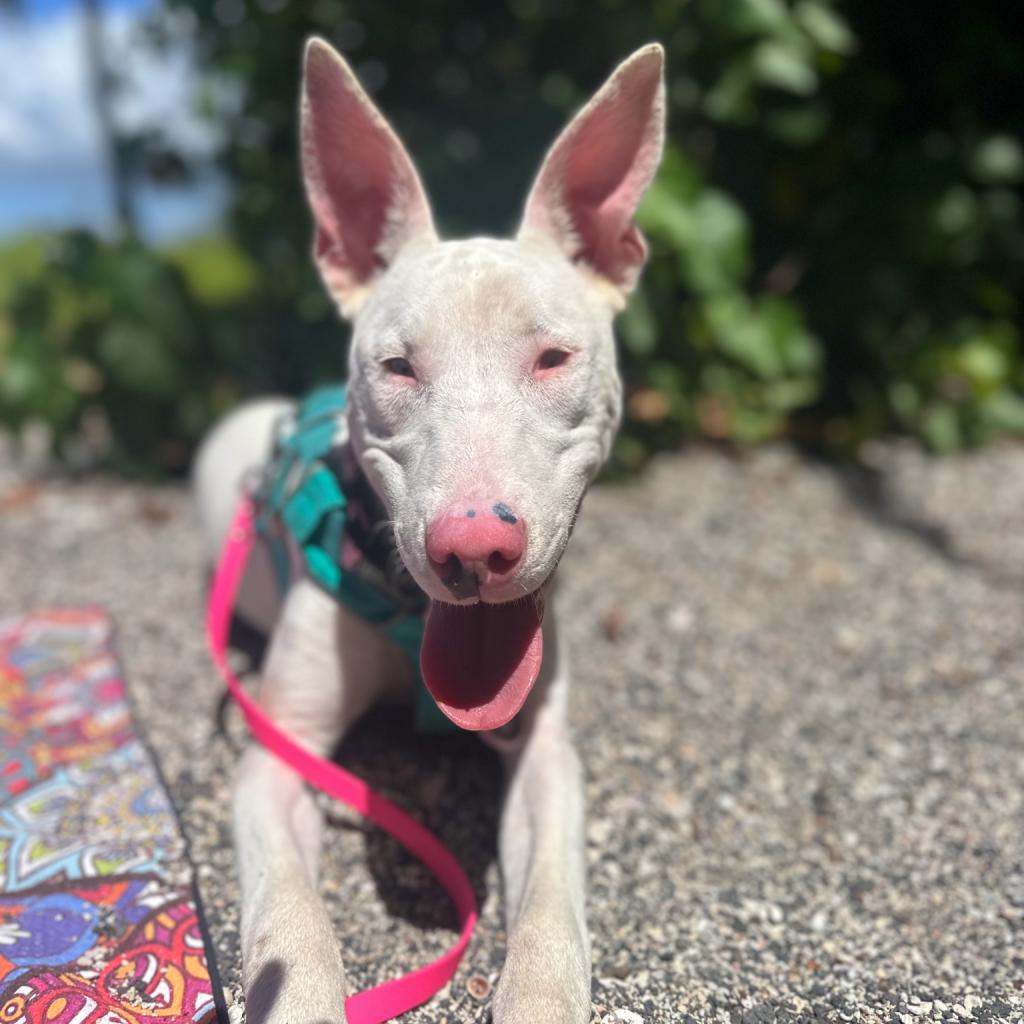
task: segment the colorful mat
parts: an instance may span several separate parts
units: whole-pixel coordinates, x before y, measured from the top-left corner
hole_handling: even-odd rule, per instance
[[[0,621],[0,1024],[213,1024],[227,1022],[200,921],[190,862],[175,814],[151,756],[135,730],[128,699],[111,646],[112,626],[99,609],[43,611]]]

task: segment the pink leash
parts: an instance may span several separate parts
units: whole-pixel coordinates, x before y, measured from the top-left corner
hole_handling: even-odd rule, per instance
[[[229,629],[236,594],[254,542],[253,509],[248,497],[239,504],[216,570],[207,606],[207,636],[212,657],[234,699],[238,702],[251,732],[258,741],[314,787],[343,802],[395,838],[434,874],[450,896],[460,921],[460,939],[440,958],[403,976],[349,997],[344,1005],[348,1024],[376,1024],[389,1020],[427,1001],[452,978],[470,939],[477,920],[477,909],[472,887],[458,862],[433,834],[389,800],[376,793],[358,777],[310,751],[279,729],[246,691],[226,661]]]

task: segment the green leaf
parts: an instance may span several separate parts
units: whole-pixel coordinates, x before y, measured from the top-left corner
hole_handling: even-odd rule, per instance
[[[941,198],[934,212],[935,224],[942,233],[948,236],[962,235],[978,224],[978,204],[974,193],[964,185],[957,185],[948,189]]]
[[[727,23],[730,29],[737,34],[750,34],[763,35],[776,33],[786,29],[790,22],[791,15],[785,4],[778,0],[736,0],[730,3],[724,3],[720,0],[711,0],[711,4],[715,10]]]
[[[907,422],[911,421],[918,413],[920,406],[920,397],[917,387],[909,380],[902,379],[891,381],[888,386],[889,401],[896,414],[902,419]]]
[[[744,444],[755,444],[777,436],[782,430],[785,422],[784,417],[774,411],[748,406],[737,406],[733,411],[731,419],[732,435],[735,440]]]
[[[228,238],[211,237],[196,239],[171,249],[166,254],[169,262],[180,270],[191,293],[198,301],[215,307],[233,304],[251,294],[258,282],[258,271],[238,245]]]
[[[756,47],[753,53],[753,68],[756,78],[763,83],[802,96],[812,95],[819,81],[805,49],[793,43],[783,43],[775,40],[763,42]]]
[[[37,363],[20,354],[11,354],[6,357],[0,368],[0,400],[6,405],[16,407],[24,404],[29,398],[38,385],[39,376]]]
[[[713,296],[705,305],[706,314],[721,350],[759,376],[766,379],[779,375],[783,369],[768,323],[752,307],[746,296],[741,294],[730,294]]]
[[[763,390],[765,406],[779,413],[787,413],[807,404],[816,398],[819,390],[817,380],[810,378],[789,378],[769,382]]]
[[[695,206],[696,228],[702,244],[717,253],[721,262],[730,266],[732,272],[737,278],[747,273],[747,251],[749,243],[749,225],[745,214],[737,202],[726,193],[718,189],[708,188],[702,192]]]
[[[656,350],[658,338],[658,327],[645,292],[641,286],[631,297],[626,309],[619,322],[621,327],[623,342],[630,352],[637,356],[649,356]]]
[[[959,421],[954,407],[949,404],[935,404],[926,411],[921,423],[922,432],[926,441],[937,453],[948,453],[954,451],[962,446],[963,438]]]
[[[797,21],[814,42],[823,49],[843,55],[851,54],[856,49],[856,38],[846,22],[836,11],[829,6],[816,0],[802,0],[794,7],[794,15]]]
[[[694,219],[691,207],[677,194],[659,181],[655,181],[646,195],[637,217],[637,221],[643,230],[652,236],[664,239],[677,249],[685,249],[690,245],[694,234]]]
[[[162,336],[148,326],[126,322],[115,322],[107,327],[99,338],[97,352],[107,376],[120,387],[153,398],[160,397],[169,398],[176,395],[179,385],[179,368]]]
[[[754,99],[755,70],[751,61],[738,59],[728,65],[707,93],[704,102],[704,110],[711,119],[729,123],[748,124],[754,120],[757,112]]]
[[[1009,364],[1006,354],[997,347],[986,340],[976,340],[960,348],[956,354],[955,360],[958,368],[978,385],[983,387],[995,385],[1003,381],[1008,374]]]
[[[987,396],[981,407],[984,417],[994,428],[1017,434],[1024,434],[1024,396],[1015,393],[1007,389],[1002,389]]]
[[[972,156],[971,167],[974,174],[979,180],[987,184],[1018,184],[1024,181],[1024,149],[1019,140],[1011,135],[992,135],[977,146]]]
[[[783,142],[796,146],[805,146],[818,140],[827,132],[829,126],[830,112],[824,105],[813,103],[801,103],[800,105],[785,109],[771,111],[764,117],[763,124],[770,135]]]

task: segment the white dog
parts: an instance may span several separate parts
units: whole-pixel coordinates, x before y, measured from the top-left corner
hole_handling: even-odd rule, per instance
[[[342,486],[364,486],[400,559],[378,560],[383,591],[419,596],[427,610],[420,665],[427,689],[445,715],[463,729],[478,730],[501,750],[508,778],[499,845],[508,921],[508,953],[492,1007],[496,1024],[585,1023],[590,1017],[590,955],[585,916],[583,801],[580,766],[567,726],[568,661],[544,602],[587,487],[607,456],[619,420],[621,397],[612,324],[642,269],[647,250],[632,216],[660,161],[664,118],[663,51],[649,44],[628,58],[565,129],[544,159],[515,239],[439,241],[417,172],[404,148],[338,53],[316,38],[306,49],[301,110],[302,163],[315,225],[315,259],[327,290],[354,327],[349,363],[347,407],[336,437]],[[242,757],[235,788],[235,837],[242,894],[242,953],[250,1024],[308,1024],[339,1019],[347,990],[342,959],[316,885],[322,819],[299,777],[255,743]],[[271,634],[259,698],[278,723],[311,749],[327,755],[357,718],[382,697],[409,699],[419,672],[409,657],[311,574],[293,539],[289,551],[300,572],[279,596],[268,551],[253,557],[240,600],[241,614]],[[267,462],[275,430],[294,407],[269,399],[240,408],[211,434],[198,458],[195,479],[207,553],[215,558],[247,473]],[[270,965],[283,975],[271,1000],[257,982]],[[363,541],[345,536],[349,551],[382,534],[364,521]]]

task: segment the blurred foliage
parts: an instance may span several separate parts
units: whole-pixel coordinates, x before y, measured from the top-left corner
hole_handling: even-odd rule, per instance
[[[0,289],[0,420],[44,417],[64,439],[105,416],[123,464],[178,468],[209,419],[244,393],[270,388],[292,392],[343,372],[346,331],[329,306],[308,260],[311,231],[298,177],[296,99],[302,42],[316,32],[343,50],[397,127],[422,171],[441,226],[450,235],[511,231],[543,151],[572,111],[632,47],[659,38],[668,50],[670,125],[667,159],[639,214],[651,246],[651,264],[619,327],[628,386],[627,421],[616,455],[620,467],[638,466],[650,451],[696,434],[746,443],[784,434],[833,453],[852,453],[863,439],[892,431],[909,432],[940,452],[982,442],[998,432],[1024,433],[1024,367],[1019,308],[1024,287],[1024,42],[1009,4],[932,2],[836,4],[828,0],[509,0],[492,4],[437,0],[402,7],[361,0],[172,0],[176,34],[191,19],[204,76],[197,102],[224,127],[220,163],[234,188],[227,234],[156,254],[131,241],[105,243],[77,236],[0,259],[18,270]]]
[[[129,472],[182,468],[212,414],[229,407],[235,394],[220,368],[238,363],[244,347],[233,343],[239,328],[233,316],[221,321],[217,314],[216,280],[221,280],[229,300],[236,296],[239,272],[232,261],[224,261],[215,275],[205,276],[200,291],[189,287],[189,275],[175,267],[176,254],[157,258],[137,242],[104,243],[82,232],[47,241],[25,242],[7,251],[0,262],[19,267],[4,286],[7,323],[0,319],[0,418],[16,428],[33,419],[48,424],[59,451],[71,457],[84,446],[94,452],[109,449],[119,469]],[[206,256],[206,247],[199,247],[196,255]]]

